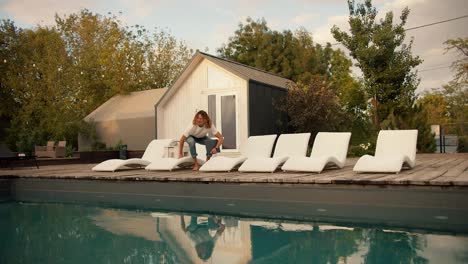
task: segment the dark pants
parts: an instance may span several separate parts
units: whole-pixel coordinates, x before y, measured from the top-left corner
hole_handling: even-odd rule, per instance
[[[205,145],[206,149],[206,153],[207,157],[211,157],[212,155],[211,151],[216,145],[218,141],[217,139],[210,139],[210,138],[206,136],[202,138],[198,138],[193,136],[188,136],[186,140],[187,144],[188,143],[191,156],[194,158],[197,156],[196,147],[196,143],[203,145]],[[217,148],[217,151],[220,152],[220,148]]]

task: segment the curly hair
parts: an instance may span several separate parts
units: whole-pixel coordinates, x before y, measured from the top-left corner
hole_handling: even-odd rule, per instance
[[[202,110],[199,110],[195,115],[192,122],[193,125],[196,125],[196,120],[199,115],[201,115],[203,119],[207,120],[206,121],[205,127],[209,129],[210,127],[211,129],[212,124],[211,120],[209,116],[206,111]]]

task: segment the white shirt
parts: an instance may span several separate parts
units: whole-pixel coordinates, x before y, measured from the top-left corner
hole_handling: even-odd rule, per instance
[[[188,126],[183,135],[186,137],[191,136],[198,138],[202,138],[210,134],[210,136],[213,136],[218,133],[218,131],[214,125],[212,123],[211,128],[207,128],[204,126],[200,127],[197,125],[190,124],[192,125]]]

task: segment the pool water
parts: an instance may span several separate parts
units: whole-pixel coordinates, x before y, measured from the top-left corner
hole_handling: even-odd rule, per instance
[[[423,230],[401,230],[394,228],[365,225],[356,226],[326,222],[305,222],[239,217],[234,216],[163,212],[85,206],[70,204],[0,202],[0,263],[207,263],[372,263],[468,263],[468,234],[447,233],[441,232],[433,233]]]

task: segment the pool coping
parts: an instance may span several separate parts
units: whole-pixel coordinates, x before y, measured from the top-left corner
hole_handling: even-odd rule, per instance
[[[383,226],[397,226],[404,229],[421,229],[449,233],[468,232],[468,206],[465,202],[468,198],[468,192],[464,189],[421,188],[411,189],[400,187],[380,188],[372,186],[324,185],[235,184],[225,184],[221,183],[211,184],[145,181],[125,181],[91,180],[10,178],[12,179],[0,179],[0,198],[3,192],[3,201],[69,203],[163,211],[198,212],[213,214],[236,215],[251,217],[286,219],[296,221],[313,221],[361,224],[377,224]],[[4,189],[7,185],[9,190]]]

